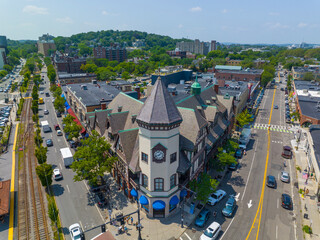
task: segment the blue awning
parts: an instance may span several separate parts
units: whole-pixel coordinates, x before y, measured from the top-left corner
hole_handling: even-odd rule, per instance
[[[187,196],[187,191],[188,190],[185,189],[181,190],[180,195],[180,197],[184,197]]]
[[[144,196],[142,195],[139,200],[139,201],[141,205],[148,205],[149,204],[148,199]]]
[[[153,209],[157,210],[161,210],[165,208],[165,202],[160,200],[158,200],[154,202],[153,205]]]
[[[137,191],[133,188],[132,189],[130,192],[133,197],[137,197],[138,195]]]
[[[179,202],[179,198],[175,195],[170,199],[170,203],[169,201],[170,205],[177,205]]]

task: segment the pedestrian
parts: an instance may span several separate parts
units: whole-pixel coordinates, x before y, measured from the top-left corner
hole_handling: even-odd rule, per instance
[[[127,218],[126,216],[126,221],[129,226],[129,218],[131,216],[128,216]]]
[[[138,222],[136,222],[135,226],[136,224],[136,231],[138,231]]]
[[[243,153],[244,151],[244,155],[246,155],[246,150],[244,149]]]
[[[310,190],[306,189],[306,195],[308,195],[309,191]]]
[[[131,226],[133,223],[133,217],[131,217],[130,222],[131,220]]]

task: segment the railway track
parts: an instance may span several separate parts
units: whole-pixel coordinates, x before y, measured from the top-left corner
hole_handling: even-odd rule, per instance
[[[32,102],[32,98],[26,98],[25,100],[21,117],[21,131],[19,135],[19,148],[23,148],[23,156],[20,160],[19,164],[18,185],[18,239],[25,240],[33,239],[38,240],[50,240],[50,235],[47,220],[46,210],[44,200],[44,196],[39,178],[37,176],[35,169],[37,165],[37,160],[35,156],[34,130],[34,126],[32,118],[33,114],[31,108]],[[27,92],[31,92],[32,83],[30,87]]]

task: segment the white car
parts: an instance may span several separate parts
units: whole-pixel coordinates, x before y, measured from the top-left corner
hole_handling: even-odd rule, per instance
[[[281,175],[280,180],[283,182],[289,183],[290,181],[290,177],[288,172],[283,171],[282,173],[281,171]]]
[[[44,91],[41,91],[40,94],[44,94]]]
[[[200,237],[200,240],[214,240],[218,238],[216,237],[218,237],[221,230],[221,225],[219,223],[215,222],[214,222],[209,225],[209,226]]]
[[[59,169],[54,169],[53,172],[54,180],[58,180],[63,178],[63,177]]]
[[[226,192],[220,189],[210,195],[209,200],[208,198],[208,203],[213,206],[224,198],[225,195],[226,197]]]
[[[62,136],[63,135],[61,130],[57,130],[57,136]]]
[[[69,227],[69,229],[70,235],[72,240],[77,240],[81,239],[81,235],[82,231],[80,225],[77,223],[73,224]]]

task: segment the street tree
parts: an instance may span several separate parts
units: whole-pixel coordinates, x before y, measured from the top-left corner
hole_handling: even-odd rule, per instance
[[[264,71],[261,76],[261,84],[262,86],[266,86],[268,83],[272,81],[274,75],[271,73],[267,71]]]
[[[200,201],[201,203],[205,204],[208,200],[209,197],[211,193],[215,192],[218,185],[219,184],[217,180],[216,179],[212,179],[209,174],[205,173],[202,173],[200,177],[200,181],[198,181],[195,179],[190,182],[190,189],[196,192],[196,199]]]
[[[58,218],[59,211],[56,206],[56,205],[53,201],[52,199],[50,202],[49,200],[48,209],[48,213],[49,217],[52,222],[57,222]]]
[[[65,118],[64,117],[62,121],[63,123],[63,124],[67,125],[73,123],[75,118],[76,117],[71,116],[73,115],[68,114]]]
[[[42,145],[41,144],[43,143],[43,140],[41,136],[41,129],[39,128],[37,128],[35,134],[34,138],[35,142],[38,147]]]
[[[82,140],[82,146],[78,148],[74,156],[75,160],[71,166],[71,167],[76,174],[74,177],[74,181],[81,181],[87,179],[90,184],[97,184],[98,179],[103,176],[106,171],[110,172],[114,164],[117,160],[117,158],[107,154],[111,146],[104,137],[100,137],[98,133],[93,130],[91,135],[86,139]]]
[[[55,99],[54,104],[55,109],[59,112],[61,113],[64,112],[65,104],[65,99],[63,97],[59,96],[58,95]]]
[[[77,124],[77,123],[73,121],[72,123],[68,124],[67,123],[64,129],[64,130],[68,135],[68,140],[72,140],[74,138],[78,138],[80,135],[79,131],[83,128]]]
[[[243,126],[249,124],[252,120],[252,114],[249,114],[247,109],[245,109],[245,110],[236,116],[237,124],[240,128],[243,128]]]
[[[60,87],[56,87],[53,92],[53,96],[56,97],[54,98],[61,97],[62,93],[62,89]]]
[[[36,168],[36,172],[41,182],[42,186],[47,187],[51,185],[52,184],[52,180],[53,172],[52,165],[50,164],[44,163],[42,164],[37,166]]]
[[[224,148],[219,148],[218,151],[219,152],[217,156],[219,162],[222,166],[226,166],[232,164],[236,164],[237,162],[235,157],[234,156],[234,151],[230,152],[228,152],[225,150],[222,149]]]
[[[42,164],[46,162],[47,160],[47,147],[45,147],[41,145],[37,147],[36,147],[35,151],[35,155],[37,159],[39,164]]]

